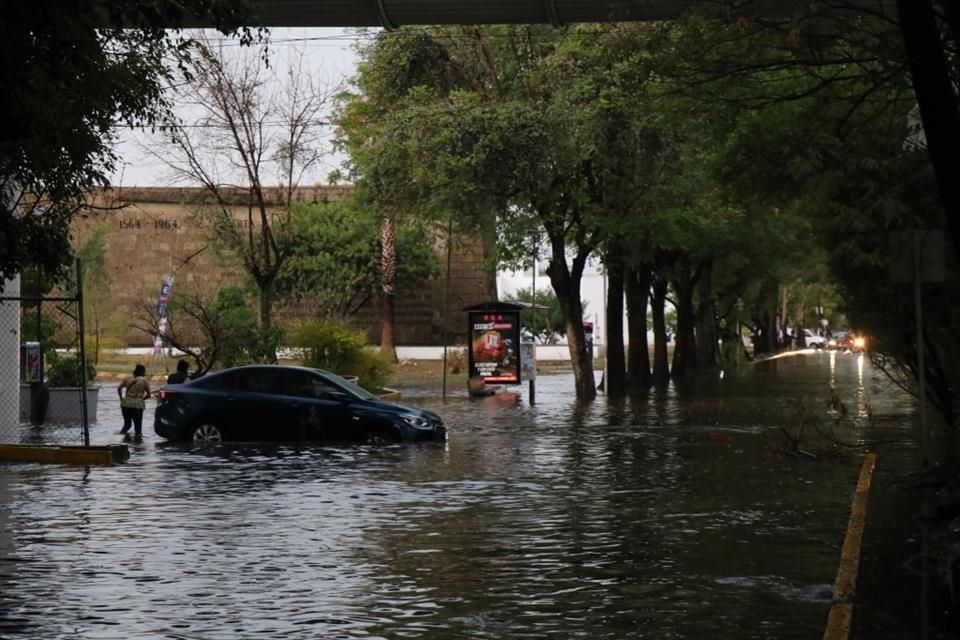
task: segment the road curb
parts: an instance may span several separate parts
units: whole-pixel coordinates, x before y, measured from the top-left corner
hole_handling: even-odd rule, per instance
[[[42,446],[20,445],[0,445],[0,460],[9,461],[50,463],[86,465],[110,465],[129,459],[129,448],[125,445],[93,446]]]
[[[851,512],[841,554],[840,562],[833,590],[833,604],[828,617],[827,626],[822,640],[847,640],[850,635],[853,617],[853,605],[852,601],[856,591],[856,585],[871,482],[877,459],[877,453],[867,453],[864,457],[851,508]]]

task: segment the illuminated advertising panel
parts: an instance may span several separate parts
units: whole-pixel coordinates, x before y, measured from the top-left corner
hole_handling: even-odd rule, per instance
[[[519,311],[473,311],[468,314],[470,329],[470,341],[469,364],[471,377],[482,377],[487,384],[520,384],[520,332]]]

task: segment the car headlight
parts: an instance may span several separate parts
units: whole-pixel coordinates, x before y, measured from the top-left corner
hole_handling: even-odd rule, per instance
[[[862,337],[858,337],[854,339],[854,346],[861,349],[865,347],[866,340]]]
[[[402,415],[401,418],[408,424],[415,427],[420,428],[425,428],[430,426],[430,423],[425,419],[421,417],[413,415]]]

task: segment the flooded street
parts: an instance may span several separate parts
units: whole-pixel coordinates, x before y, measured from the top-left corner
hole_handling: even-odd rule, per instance
[[[571,374],[539,377],[535,408],[499,395],[471,401],[459,387],[444,404],[438,385],[403,388],[405,401],[441,413],[450,429],[446,444],[338,448],[236,445],[197,449],[166,444],[148,427],[128,462],[107,468],[0,463],[0,637],[49,638],[635,638],[678,639],[821,638],[863,449],[852,449],[844,461],[811,460],[776,453],[788,443],[779,428],[797,429],[807,414],[834,425],[828,404],[832,384],[849,415],[831,429],[837,440],[875,444],[879,459],[868,521],[855,631],[861,638],[915,638],[917,578],[897,568],[909,522],[896,521],[911,499],[891,486],[898,475],[916,468],[912,402],[856,355],[813,353],[761,363],[692,388],[620,403],[576,404]],[[109,385],[101,393],[99,423],[91,431],[92,444],[119,443],[119,406]],[[892,602],[889,581],[898,581],[901,594]]]

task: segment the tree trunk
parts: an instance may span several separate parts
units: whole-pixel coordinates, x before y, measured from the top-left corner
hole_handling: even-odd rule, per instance
[[[259,294],[259,315],[261,330],[266,334],[272,327],[272,310],[274,301],[275,289],[275,281],[271,278],[262,278],[258,284]]]
[[[712,259],[708,259],[701,265],[697,282],[698,301],[696,335],[696,349],[698,366],[702,369],[709,369],[716,368],[720,361],[719,347],[718,345],[719,337],[717,329],[715,304],[713,299],[712,282],[712,273],[713,263]]]
[[[275,292],[275,280],[272,278],[263,278],[259,283],[260,323],[261,335],[265,337],[269,335],[272,327],[272,310]],[[268,351],[263,353],[268,362],[276,362],[276,350],[272,348]]]
[[[647,389],[652,384],[647,333],[647,311],[651,281],[651,265],[643,264],[628,271],[628,276],[625,280],[625,288],[627,308],[629,345],[627,358],[628,362],[628,378],[630,391],[635,393]]]
[[[673,282],[677,301],[677,330],[675,338],[671,376],[676,380],[682,380],[696,372],[698,367],[694,326],[693,279],[690,272],[689,258],[683,255],[677,264],[675,277]]]
[[[753,326],[753,333],[751,337],[754,347],[754,355],[773,353],[776,349],[779,339],[777,334],[776,317],[779,306],[779,290],[778,286],[767,281],[762,287],[752,320]],[[772,316],[769,311],[771,304],[775,310]]]
[[[547,271],[552,286],[558,298],[565,323],[568,346],[575,379],[575,390],[577,398],[589,400],[596,398],[596,387],[592,364],[592,354],[588,353],[583,323],[583,310],[580,292],[583,265],[589,252],[583,253],[575,258],[575,267],[571,273],[566,261],[566,247],[562,237],[551,239],[552,256]]]
[[[481,232],[481,243],[483,254],[483,262],[487,265],[497,265],[497,238],[495,225],[483,225],[484,229]],[[495,267],[491,267],[484,270],[483,287],[483,291],[484,301],[489,301],[493,302],[498,301],[497,274]]]
[[[272,325],[273,281],[268,279],[261,279],[258,286],[259,292],[259,316],[261,328],[265,331],[270,329]]]
[[[561,302],[561,306],[568,318],[566,322],[566,334],[575,380],[575,390],[577,398],[587,400],[596,398],[596,385],[592,361],[592,355],[588,352],[582,318],[583,308],[580,300],[566,296],[567,300]]]
[[[790,324],[790,320],[788,312],[789,297],[790,297],[788,285],[781,285],[778,289],[778,311],[779,327],[788,327]]]
[[[395,305],[396,283],[396,240],[393,216],[384,216],[382,224],[381,248],[381,330],[380,351],[384,354],[393,362],[397,361],[395,338]]]
[[[622,243],[618,240],[611,241],[611,245],[604,262],[608,273],[606,310],[606,375],[604,381],[605,392],[611,397],[622,397],[626,394],[627,379],[623,333],[624,297],[624,269]]]
[[[657,276],[653,284],[653,294],[651,302],[651,309],[653,318],[654,340],[654,358],[652,376],[653,385],[658,388],[668,387],[670,374],[668,360],[667,341],[665,315],[666,296],[668,284],[665,278]]]
[[[775,314],[771,314],[769,309],[762,309],[761,323],[763,334],[763,338],[762,342],[766,353],[774,353],[777,349],[777,330]]]
[[[926,145],[932,164],[955,251],[960,255],[960,181],[956,180],[960,173],[960,112],[934,10],[932,0],[898,0],[897,5],[915,93],[925,133]],[[949,18],[955,19],[957,14],[952,8]],[[952,27],[955,31],[959,26],[954,23]]]

